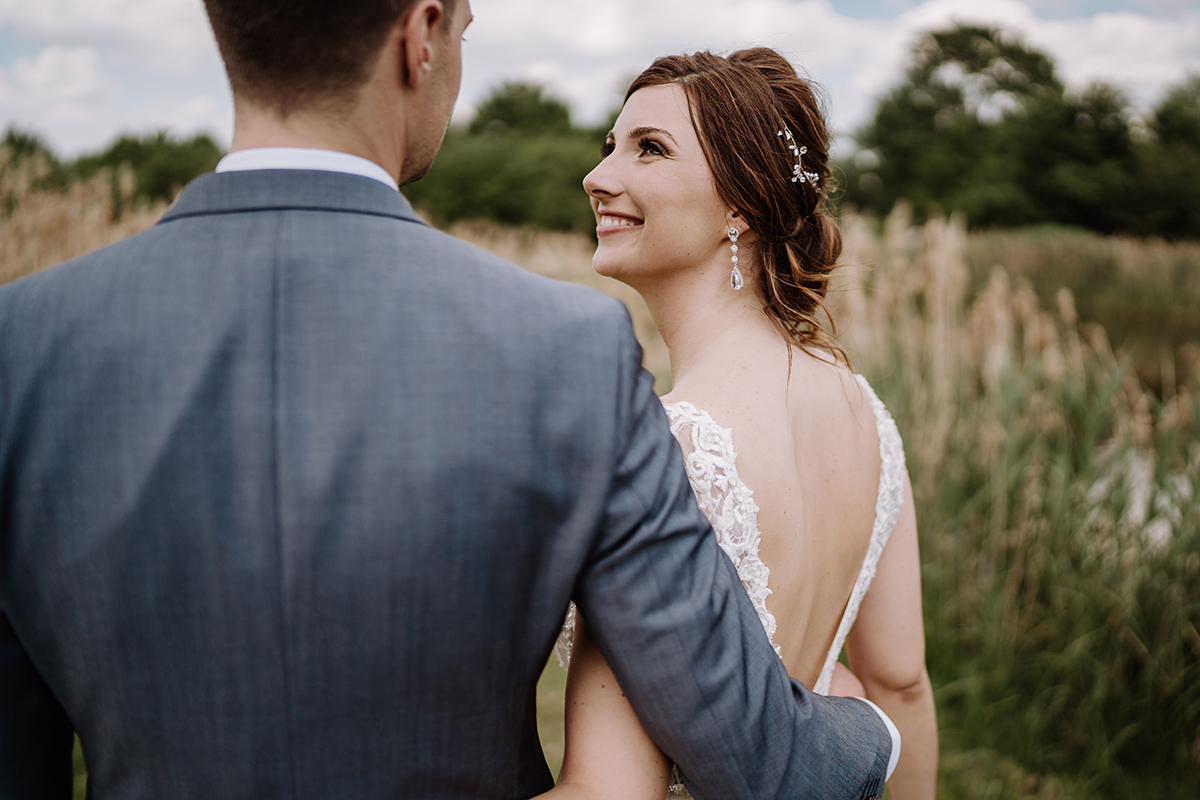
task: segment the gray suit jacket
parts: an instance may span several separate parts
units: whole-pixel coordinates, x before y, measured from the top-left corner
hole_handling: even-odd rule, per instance
[[[535,684],[573,596],[653,738],[680,765],[699,798],[860,797],[878,793],[891,745],[882,721],[861,703],[815,697],[785,674],[729,564],[699,511],[622,306],[596,292],[534,276],[421,224],[401,196],[368,178],[304,170],[218,174],[194,181],[157,227],[106,249],[0,289],[0,798],[69,798],[71,731],[82,738],[94,798],[524,798],[552,785],[535,730]]]

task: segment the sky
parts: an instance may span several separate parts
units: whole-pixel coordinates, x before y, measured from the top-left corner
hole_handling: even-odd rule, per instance
[[[464,45],[464,78],[454,120],[465,123],[488,92],[505,80],[533,80],[570,105],[576,122],[596,125],[616,107],[629,80],[659,55],[707,49],[722,53],[750,45],[773,46],[824,88],[839,149],[852,148],[852,132],[869,119],[876,98],[902,79],[909,51],[920,34],[962,21],[1000,26],[1052,56],[1067,87],[1077,90],[1098,79],[1123,87],[1141,112],[1153,107],[1167,88],[1200,71],[1200,0],[748,0],[470,0],[475,19]],[[38,133],[65,157],[103,148],[119,134],[166,130],[179,137],[205,131],[227,146],[232,126],[232,103],[201,0],[0,0],[0,129],[13,125]]]

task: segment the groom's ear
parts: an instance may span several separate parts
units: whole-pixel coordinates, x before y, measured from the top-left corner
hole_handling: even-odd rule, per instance
[[[397,21],[398,31],[394,31],[393,36],[400,36],[402,81],[406,87],[415,88],[430,76],[436,62],[434,50],[441,45],[446,33],[441,30],[446,24],[446,10],[441,0],[417,0],[404,17]]]

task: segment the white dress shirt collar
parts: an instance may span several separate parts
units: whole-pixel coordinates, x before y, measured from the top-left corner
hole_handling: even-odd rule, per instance
[[[339,151],[289,147],[265,147],[241,150],[230,153],[221,159],[215,169],[217,173],[237,171],[276,169],[309,170],[346,173],[371,178],[385,184],[394,190],[400,191],[396,180],[377,164],[364,158]]]

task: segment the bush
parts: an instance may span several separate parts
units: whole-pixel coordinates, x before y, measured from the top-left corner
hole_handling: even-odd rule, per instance
[[[582,180],[599,160],[599,143],[593,135],[579,132],[562,135],[535,136],[513,133],[488,136],[473,136],[453,130],[448,136],[429,174],[421,180],[405,187],[404,192],[411,202],[441,226],[459,220],[489,219],[510,225],[529,225],[551,230],[593,232],[595,224],[588,199],[582,187]]]
[[[139,137],[126,135],[119,138],[103,152],[79,158],[70,168],[75,175],[86,180],[105,168],[115,168],[126,163],[132,168],[135,180],[134,198],[150,201],[172,201],[180,189],[197,176],[212,171],[224,153],[208,135],[199,134],[185,140],[177,140],[162,131]]]

